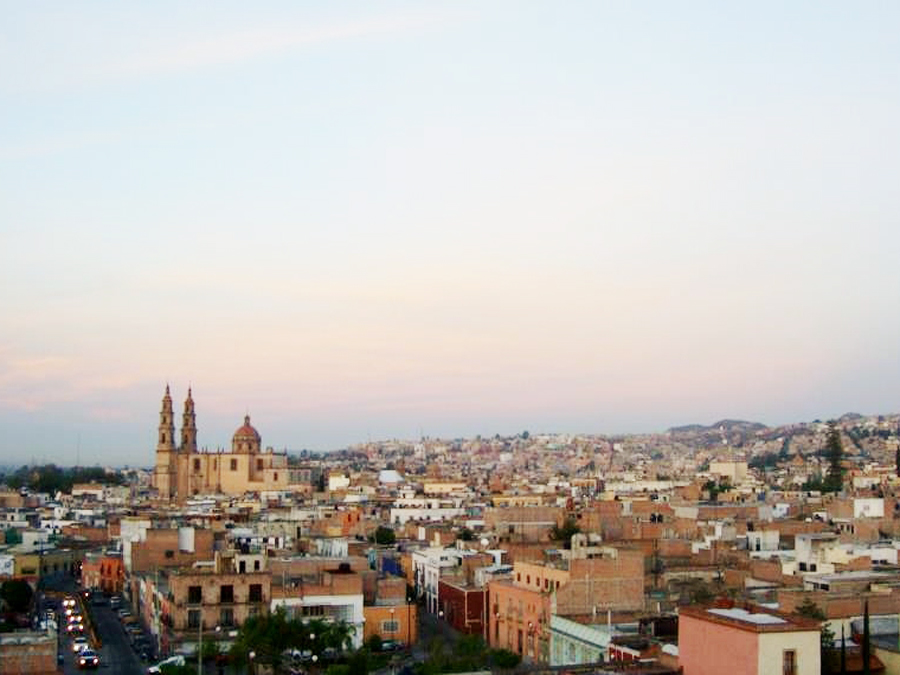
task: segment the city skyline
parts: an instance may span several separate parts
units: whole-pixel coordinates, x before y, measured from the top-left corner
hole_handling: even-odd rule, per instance
[[[167,381],[178,404],[193,385],[201,447],[225,446],[248,411],[267,446],[328,450],[371,439],[559,432],[608,434],[661,431],[673,425],[738,418],[770,424],[897,411],[900,398],[900,266],[900,159],[900,80],[896,76],[898,7],[833,3],[658,5],[400,2],[330,6],[147,3],[124,7],[5,4],[0,76],[0,302],[0,454],[8,461],[151,464],[160,398]]]

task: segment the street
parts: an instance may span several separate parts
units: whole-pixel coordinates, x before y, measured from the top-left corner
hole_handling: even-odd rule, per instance
[[[100,658],[100,665],[98,671],[126,675],[138,675],[146,671],[147,664],[142,663],[132,648],[123,627],[114,611],[108,606],[87,606],[83,598],[79,597],[79,588],[71,577],[61,575],[51,579],[45,579],[42,588],[43,593],[39,597],[39,608],[54,607],[61,618],[59,637],[59,649],[63,657],[63,672],[67,675],[75,675],[85,672],[77,666],[77,655],[72,652],[73,638],[66,634],[64,613],[60,604],[62,593],[77,597],[83,611],[89,611],[93,617],[97,635],[103,646],[96,650]]]

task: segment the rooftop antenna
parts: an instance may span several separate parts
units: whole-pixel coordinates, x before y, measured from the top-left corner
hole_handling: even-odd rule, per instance
[[[76,468],[80,468],[80,431],[77,435],[76,452]]]

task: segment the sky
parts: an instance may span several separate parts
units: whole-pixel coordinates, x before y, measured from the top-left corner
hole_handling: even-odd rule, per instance
[[[161,396],[168,382],[178,411],[190,385],[196,402],[200,447],[225,447],[248,412],[267,447],[329,450],[368,440],[522,432],[629,433],[731,417],[773,424],[900,409],[900,5],[888,2],[341,2],[0,2],[0,461],[152,465]]]

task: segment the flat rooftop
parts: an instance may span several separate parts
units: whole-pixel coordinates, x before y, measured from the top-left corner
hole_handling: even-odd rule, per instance
[[[775,615],[759,612],[750,612],[744,609],[736,608],[716,608],[708,610],[710,613],[724,617],[757,625],[775,625],[788,623],[784,619]]]

